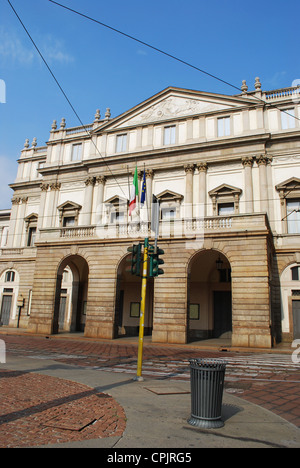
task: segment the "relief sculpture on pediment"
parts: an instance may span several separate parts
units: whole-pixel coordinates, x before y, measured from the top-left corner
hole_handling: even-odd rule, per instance
[[[207,101],[203,101],[194,99],[187,99],[176,97],[170,97],[150,107],[140,114],[135,116],[130,122],[133,123],[152,122],[174,117],[174,118],[184,116],[193,115],[201,113],[206,113],[222,109],[227,106],[222,105]]]

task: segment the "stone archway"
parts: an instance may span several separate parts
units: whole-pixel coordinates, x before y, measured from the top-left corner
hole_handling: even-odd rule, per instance
[[[141,278],[136,276],[131,275],[131,273],[126,271],[130,264],[126,261],[130,256],[126,255],[120,262],[117,271],[116,299],[115,304],[115,337],[135,336],[139,336],[139,320],[140,312],[141,290]],[[153,279],[148,279],[147,284],[146,306],[145,319],[144,335],[148,336],[152,334],[153,322],[153,294],[154,284]]]
[[[57,272],[53,321],[52,333],[55,334],[60,331],[79,332],[83,332],[85,326],[87,297],[88,293],[88,280],[89,270],[88,265],[85,259],[78,255],[72,255],[65,258],[59,265]]]
[[[215,250],[204,250],[195,254],[190,261],[188,270],[187,335],[188,341],[192,341],[215,338],[231,339],[232,329],[231,268],[230,264],[225,255]]]

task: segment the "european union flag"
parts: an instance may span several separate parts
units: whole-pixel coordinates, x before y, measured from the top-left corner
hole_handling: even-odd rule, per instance
[[[144,170],[143,179],[142,186],[141,199],[140,201],[141,205],[144,205],[146,196],[146,179],[145,172]]]

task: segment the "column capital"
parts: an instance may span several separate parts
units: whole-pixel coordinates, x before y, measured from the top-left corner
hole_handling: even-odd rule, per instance
[[[151,178],[151,180],[154,176],[154,170],[150,169],[147,169],[146,172],[146,178]]]
[[[106,179],[106,176],[100,175],[98,176],[96,176],[96,181],[99,185],[100,184],[104,185],[106,181],[107,177]]]
[[[12,205],[17,205],[21,202],[21,198],[19,197],[13,197],[11,201]]]
[[[204,162],[197,163],[197,167],[199,172],[207,172],[208,166],[208,164],[207,163],[203,161]]]
[[[258,166],[267,166],[270,162],[271,164],[272,158],[267,156],[267,155],[262,154],[257,157],[256,156],[256,161]]]
[[[49,187],[49,184],[44,183],[43,182],[40,186],[41,191],[47,191]]]
[[[61,186],[61,183],[55,182],[53,183],[51,183],[50,186],[50,190],[52,191],[59,190]]]
[[[184,169],[187,174],[189,173],[192,174],[194,173],[194,168],[195,170],[194,164],[186,164],[185,166],[184,164]]]
[[[252,157],[243,157],[242,159],[242,163],[244,167],[251,167],[253,166],[254,158]]]
[[[88,177],[85,181],[85,185],[88,186],[93,186],[95,183],[95,178],[93,177]]]

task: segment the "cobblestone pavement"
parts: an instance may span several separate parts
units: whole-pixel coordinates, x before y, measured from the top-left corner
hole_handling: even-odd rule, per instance
[[[1,396],[0,415],[0,448],[18,448],[99,438],[114,436],[121,436],[126,426],[123,408],[110,396],[96,391],[84,385],[47,376],[35,374],[0,370],[0,392]]]
[[[145,343],[143,357],[143,376],[163,380],[189,380],[189,358],[220,358],[226,361],[227,365],[226,369],[225,388],[227,392],[261,406],[277,414],[300,428],[300,365],[292,363],[291,354],[267,353],[259,353],[205,350],[183,346],[156,345]],[[25,410],[29,406],[33,408],[45,405],[45,409],[41,414],[43,431],[48,434],[49,440],[62,440],[61,428],[66,428],[66,421],[72,421],[72,407],[82,401],[87,409],[87,414],[83,414],[77,425],[77,431],[71,426],[69,436],[76,438],[100,437],[121,434],[125,427],[125,418],[119,405],[109,396],[97,393],[93,390],[78,384],[71,384],[60,381],[50,399],[46,391],[34,391],[39,387],[47,389],[51,378],[38,376],[33,374],[16,375],[2,370],[1,375],[1,400],[8,398],[5,406],[1,406],[0,421],[7,434],[12,434],[15,429],[13,425],[20,421],[17,417],[20,412],[26,417],[22,418],[22,424],[32,424],[35,420],[34,411],[27,415]],[[126,373],[132,375],[136,374],[137,344],[120,340],[104,342],[58,337],[41,337],[6,335],[0,335],[6,345],[7,355],[19,356],[24,358],[49,359],[62,363],[91,368],[95,370]],[[89,416],[88,408],[96,402],[99,407],[99,415],[96,419]],[[113,416],[104,420],[101,411],[107,405]],[[0,445],[7,443],[7,439],[0,437]],[[5,421],[5,413],[13,420]],[[29,390],[17,392],[18,387]]]

